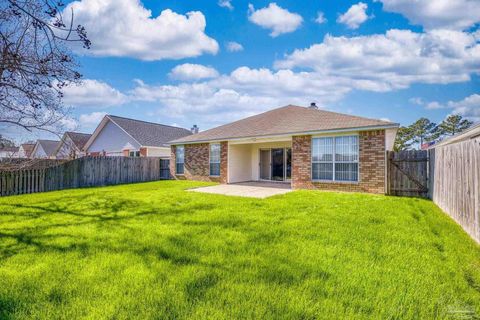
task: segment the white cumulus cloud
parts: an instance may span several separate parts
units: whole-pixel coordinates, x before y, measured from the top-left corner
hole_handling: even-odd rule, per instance
[[[156,85],[146,84],[137,80],[137,86],[129,93],[132,100],[137,101],[153,102],[161,106],[160,109],[164,114],[168,114],[172,117],[186,118],[194,114],[198,121],[213,125],[231,121],[267,110],[271,108],[291,104],[306,105],[312,101],[316,101],[321,106],[338,100],[351,90],[349,84],[341,79],[327,78],[312,73],[304,72],[296,73],[290,70],[284,70],[272,71],[268,69],[254,69],[247,67],[240,67],[230,73],[208,81],[192,83],[181,83],[177,85],[160,84]]]
[[[63,91],[64,93],[64,97],[63,101],[67,106],[80,107],[87,107],[102,108],[120,105],[125,103],[128,99],[123,93],[104,82],[92,79],[86,79],[78,84],[71,84],[65,87]]]
[[[338,17],[337,22],[347,25],[351,29],[357,29],[363,23],[368,20],[368,16],[365,11],[368,9],[368,5],[362,2],[358,2],[360,3],[353,5],[343,14]]]
[[[59,122],[63,129],[67,131],[73,131],[78,129],[78,124],[77,120],[69,116],[65,116],[67,117],[62,118]]]
[[[320,11],[318,13],[317,11],[317,16],[315,20],[316,23],[321,24],[328,22],[326,21],[328,20],[324,17],[324,13]]]
[[[69,3],[63,12],[63,16],[68,18],[73,9],[75,25],[80,24],[86,28],[88,37],[92,42],[91,50],[87,50],[76,47],[75,49],[85,54],[104,56],[131,57],[144,60],[179,59],[189,57],[195,57],[207,53],[215,54],[218,50],[218,43],[205,34],[206,20],[203,14],[197,11],[189,12],[185,15],[176,13],[169,9],[163,10],[158,17],[152,17],[152,12],[144,7],[139,0],[82,0]]]
[[[285,33],[289,33],[295,31],[301,26],[303,19],[299,14],[289,12],[289,11],[280,7],[276,3],[272,2],[267,7],[260,9],[256,10],[252,4],[249,4],[249,19],[251,22],[260,26],[263,28],[272,30],[269,36],[276,37]]]
[[[84,128],[88,128],[97,126],[106,114],[105,112],[92,112],[92,113],[80,115],[79,120],[80,125]]]
[[[382,2],[385,11],[399,13],[405,16],[411,23],[424,26],[427,29],[444,28],[462,30],[468,28],[476,23],[480,22],[480,1],[476,0],[425,0],[421,1],[417,0],[375,0]]]
[[[435,101],[424,103],[426,109],[452,109],[451,114],[458,114],[462,116],[470,119],[474,121],[480,121],[480,94],[473,94],[463,99],[458,101],[449,101],[445,103],[441,103],[437,101]]]
[[[480,73],[480,45],[472,34],[457,31],[441,30],[433,30],[426,33],[417,33],[407,30],[399,30],[393,29],[384,34],[350,37],[335,37],[327,34],[322,43],[315,44],[308,48],[296,50],[283,59],[276,62],[275,66],[282,69],[299,67],[313,70],[317,73],[326,76],[350,79],[357,89],[384,91],[408,87],[411,83],[422,83],[441,84],[468,81],[472,73]]]
[[[229,52],[236,52],[243,51],[244,48],[243,47],[240,43],[232,41],[226,44],[226,47]]]
[[[231,5],[231,0],[219,0],[218,5],[221,7],[228,8],[226,9],[233,10],[234,8],[232,4]]]
[[[220,76],[216,69],[202,65],[198,64],[193,64],[187,63],[185,64],[179,65],[173,68],[169,74],[172,79],[179,80],[196,80],[210,78],[214,78]]]

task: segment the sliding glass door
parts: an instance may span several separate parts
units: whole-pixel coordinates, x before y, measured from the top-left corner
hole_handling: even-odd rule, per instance
[[[276,181],[283,181],[284,179],[284,150],[283,148],[279,148],[277,149],[271,149],[271,164],[272,171],[271,176],[271,180]]]
[[[270,168],[270,149],[261,149],[260,152],[260,179],[263,180],[270,180],[271,169]]]
[[[291,180],[291,176],[292,166],[291,164],[292,156],[291,148],[286,148],[285,157],[285,164],[286,162],[285,169],[285,179],[287,180]]]
[[[286,181],[291,179],[291,148],[274,148],[270,149],[260,149],[260,159],[259,164],[260,168],[259,176],[260,180],[282,181]]]

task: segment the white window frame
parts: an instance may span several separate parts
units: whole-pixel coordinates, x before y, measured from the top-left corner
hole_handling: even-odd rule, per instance
[[[221,157],[221,143],[210,143],[209,146],[209,176],[215,177],[219,177],[221,168],[220,169]],[[217,144],[219,152],[218,162],[213,162],[212,159],[212,146]],[[219,174],[217,175],[212,174],[211,169],[211,164],[218,164],[219,166]]]
[[[183,145],[177,145],[175,149],[175,174],[178,175],[184,175],[184,171],[185,165],[184,166],[185,160],[185,146]],[[178,154],[178,149],[179,147],[183,148],[183,162],[179,162],[178,159],[179,159]],[[177,168],[178,164],[182,164],[183,168],[183,172],[182,173],[178,173],[178,169]]]
[[[316,182],[328,182],[358,184],[360,181],[360,164],[359,166],[360,160],[360,139],[358,134],[347,134],[349,135],[321,136],[313,136],[311,140],[311,181]],[[338,161],[335,159],[336,151],[336,138],[340,138],[343,137],[357,137],[357,157],[356,161]],[[333,138],[333,145],[332,160],[331,162],[327,161],[313,161],[314,154],[313,153],[313,147],[314,139],[321,139],[323,138]],[[336,180],[336,172],[335,168],[336,163],[357,163],[357,180]],[[332,180],[324,179],[313,179],[313,164],[315,163],[328,163],[328,164],[332,163]]]
[[[140,156],[140,151],[138,150],[133,150],[129,151],[129,157],[140,157],[141,155]],[[133,152],[133,156],[132,154]]]

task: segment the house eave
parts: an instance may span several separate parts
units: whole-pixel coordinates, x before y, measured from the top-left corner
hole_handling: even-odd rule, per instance
[[[272,139],[285,138],[297,135],[315,135],[320,134],[341,133],[353,131],[365,131],[376,130],[391,129],[395,129],[399,127],[399,123],[394,123],[386,125],[367,126],[357,127],[343,128],[324,130],[305,131],[293,132],[271,135],[257,135],[238,137],[225,137],[214,139],[207,139],[186,141],[176,142],[174,141],[170,143],[170,146],[189,144],[209,143],[213,142],[228,141],[238,141],[257,138],[268,139]]]

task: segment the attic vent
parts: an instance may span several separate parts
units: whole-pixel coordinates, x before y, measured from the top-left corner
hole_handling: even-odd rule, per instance
[[[199,131],[199,127],[195,124],[194,124],[191,129],[192,134],[197,134]]]
[[[318,107],[315,102],[311,102],[309,108],[312,109],[318,110]]]

